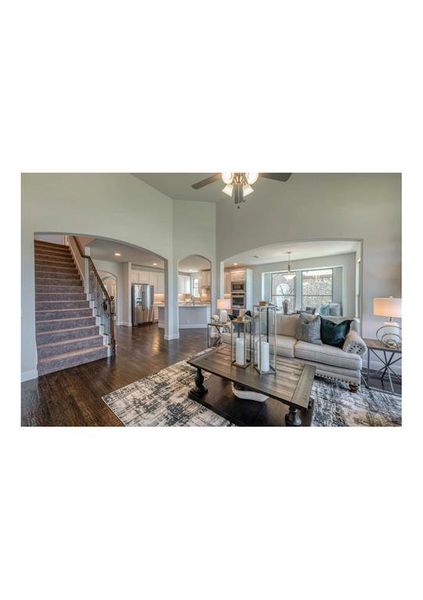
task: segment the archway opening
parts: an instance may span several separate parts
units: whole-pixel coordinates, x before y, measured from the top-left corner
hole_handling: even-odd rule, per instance
[[[212,265],[210,260],[203,256],[197,254],[193,254],[183,258],[178,261],[177,269],[178,273],[177,298],[178,304],[178,319],[179,329],[189,329],[196,328],[203,329],[207,328],[207,324],[210,320],[212,297]]]
[[[83,253],[90,256],[110,296],[113,295],[115,300],[115,326],[131,327],[141,324],[135,316],[133,308],[134,300],[133,288],[136,283],[151,286],[151,306],[145,322],[157,326],[158,320],[158,305],[166,305],[167,287],[167,259],[139,245],[135,245],[126,241],[107,238],[93,234],[88,235],[66,232],[37,232],[34,236],[35,240],[58,244],[69,245],[72,238],[76,238]]]
[[[362,240],[315,240],[280,242],[247,250],[221,261],[221,271],[220,286],[224,294],[237,302],[237,279],[245,281],[245,308],[249,309],[262,300],[269,301],[288,313],[304,311],[340,316],[348,318],[360,318],[362,310]],[[242,277],[239,272],[245,273]]]

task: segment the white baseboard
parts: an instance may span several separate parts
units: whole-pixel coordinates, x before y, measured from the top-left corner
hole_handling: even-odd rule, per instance
[[[38,376],[38,370],[36,369],[28,371],[26,371],[21,373],[21,382],[30,381],[28,380],[36,379]]]

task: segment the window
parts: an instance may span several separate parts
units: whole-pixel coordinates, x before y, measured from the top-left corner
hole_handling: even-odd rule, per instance
[[[199,279],[197,278],[193,278],[192,281],[192,294],[194,297],[198,297],[200,296],[199,289]]]
[[[318,309],[323,304],[332,302],[333,296],[333,269],[322,269],[320,270],[302,271],[302,308],[310,307]]]
[[[286,277],[287,273],[280,272],[282,273],[271,273],[271,301],[278,307],[282,308],[284,300],[288,300],[288,312],[295,312],[295,303],[296,276],[289,278]]]

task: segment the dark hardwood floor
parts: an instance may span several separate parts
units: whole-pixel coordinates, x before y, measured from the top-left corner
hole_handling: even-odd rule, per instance
[[[164,341],[163,330],[154,325],[135,328],[116,327],[117,345],[117,356],[103,359],[46,375],[22,384],[21,419],[22,426],[122,426],[120,421],[102,400],[102,396],[148,375],[155,373],[180,360],[186,359],[206,348],[206,331],[202,329],[181,330],[179,340]],[[240,400],[233,395],[230,383],[218,377],[211,376],[207,383],[208,393],[203,403],[235,424],[247,426],[284,426],[288,407],[272,398],[263,403]],[[308,426],[311,414],[303,416],[303,424]]]
[[[206,329],[182,330],[179,340],[164,341],[163,330],[153,324],[136,328],[116,327],[117,345],[118,349],[116,356],[100,360],[46,375],[22,384],[21,413],[21,425],[26,426],[121,426],[121,422],[100,398],[104,395],[193,355],[206,347]]]

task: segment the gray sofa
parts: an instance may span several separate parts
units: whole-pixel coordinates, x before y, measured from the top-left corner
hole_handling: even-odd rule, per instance
[[[361,380],[362,357],[367,350],[366,344],[359,335],[357,319],[352,321],[350,330],[342,348],[332,346],[324,344],[320,345],[297,340],[296,332],[299,314],[285,315],[277,313],[277,334],[276,338],[277,354],[282,357],[291,358],[300,362],[310,364],[316,367],[316,375],[331,380],[341,381],[350,385],[352,392],[357,390]],[[323,316],[323,318],[336,322],[341,322],[347,318],[343,317]],[[224,343],[230,343],[230,334],[226,333],[222,336]]]

